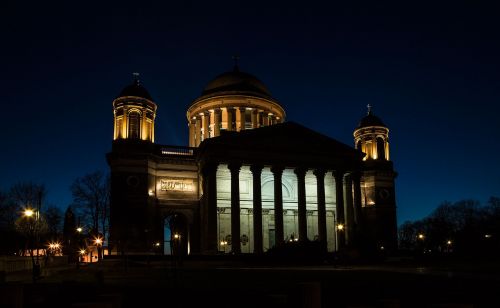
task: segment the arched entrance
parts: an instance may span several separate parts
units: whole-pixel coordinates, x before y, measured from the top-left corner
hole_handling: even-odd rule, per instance
[[[188,223],[186,217],[182,214],[178,213],[174,213],[165,217],[164,222],[164,255],[174,255],[183,256],[188,254],[188,240],[189,242]]]

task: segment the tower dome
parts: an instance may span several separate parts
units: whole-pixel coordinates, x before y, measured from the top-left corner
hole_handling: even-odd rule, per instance
[[[138,77],[137,75],[134,79],[133,83],[125,87],[120,93],[117,97],[124,97],[131,96],[138,97],[146,99],[153,101],[152,97],[151,96],[147,90],[142,86]]]
[[[142,86],[138,77],[139,73],[134,73],[134,78],[133,83],[124,88],[113,102],[114,116],[114,140],[123,139],[133,139],[154,142],[154,123],[157,107],[148,91]]]
[[[233,70],[220,74],[207,83],[200,96],[193,101],[186,114],[189,127],[189,145],[195,147],[208,138],[219,136],[222,131],[238,131],[272,125],[278,123],[285,122],[285,112],[277,100],[273,98],[270,92],[263,82],[251,74],[241,71],[236,64]]]
[[[355,148],[365,153],[364,161],[372,159],[389,161],[389,140],[388,136],[389,130],[379,117],[373,115],[372,109],[372,105],[367,105],[368,111],[366,116],[362,118],[354,132]]]

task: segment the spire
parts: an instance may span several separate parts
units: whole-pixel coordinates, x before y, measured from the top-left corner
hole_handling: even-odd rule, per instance
[[[372,115],[372,106],[369,104],[367,104],[367,110],[368,108],[367,115]]]
[[[133,72],[135,73],[132,73],[134,80],[133,84],[134,83],[136,85],[140,85],[140,81],[139,76],[141,75],[137,72]]]
[[[238,72],[239,70],[238,62],[240,58],[239,55],[235,54],[237,55],[233,55],[232,58],[234,62],[234,66],[233,71]]]

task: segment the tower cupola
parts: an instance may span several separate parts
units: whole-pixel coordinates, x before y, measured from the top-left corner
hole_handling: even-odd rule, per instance
[[[389,140],[388,136],[389,130],[379,117],[375,116],[372,111],[372,106],[368,104],[367,106],[368,110],[367,115],[363,117],[354,132],[354,136],[355,148],[365,153],[364,160],[382,160],[389,161]]]
[[[113,140],[126,139],[144,140],[145,141],[154,142],[154,125],[157,107],[148,91],[141,84],[138,73],[134,73],[134,78],[133,83],[124,88],[113,102],[114,118],[114,136]]]

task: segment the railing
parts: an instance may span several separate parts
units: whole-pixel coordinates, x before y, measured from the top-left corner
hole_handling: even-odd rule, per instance
[[[193,156],[194,154],[195,148],[190,147],[174,146],[161,146],[160,151],[161,155],[172,156]]]

